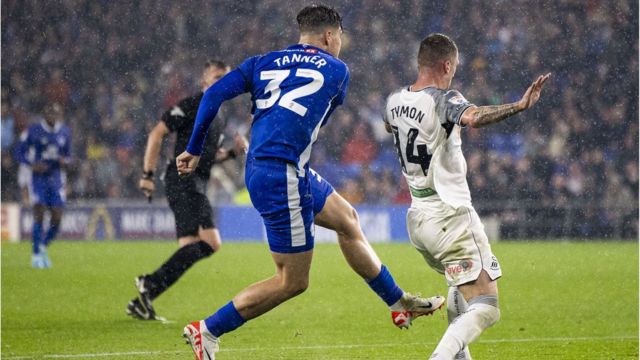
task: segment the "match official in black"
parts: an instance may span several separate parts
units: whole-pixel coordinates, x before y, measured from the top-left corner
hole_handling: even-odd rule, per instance
[[[200,80],[202,92],[182,100],[175,106],[164,113],[161,119],[149,133],[141,178],[139,187],[150,202],[155,189],[154,175],[164,137],[171,133],[177,133],[173,158],[169,159],[164,179],[166,196],[170,207],[175,216],[177,238],[180,248],[163,264],[151,274],[141,275],[135,279],[138,296],[129,302],[126,309],[127,314],[141,320],[159,320],[152,305],[152,301],[165,291],[174,283],[195,263],[219,250],[221,243],[220,235],[213,222],[213,214],[211,205],[206,195],[206,189],[211,169],[215,162],[220,162],[244,153],[247,145],[246,139],[238,134],[234,138],[234,147],[230,149],[221,149],[222,135],[226,122],[220,118],[209,131],[205,150],[193,176],[180,178],[177,171],[175,157],[185,150],[194,126],[196,114],[204,91],[221,78],[230,70],[225,63],[216,60],[206,62]]]

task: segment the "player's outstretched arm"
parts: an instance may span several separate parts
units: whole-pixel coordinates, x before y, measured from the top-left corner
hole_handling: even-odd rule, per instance
[[[491,106],[471,107],[462,114],[461,119],[461,124],[476,128],[487,126],[501,121],[517,113],[525,110],[531,107],[539,100],[543,85],[551,75],[549,74],[539,76],[529,87],[521,99],[517,102],[507,104]]]
[[[223,102],[233,98],[247,91],[247,87],[244,75],[237,69],[228,73],[221,79],[212,85],[204,94],[199,106],[193,131],[185,152],[184,152],[176,158],[176,163],[179,175],[183,176],[188,175],[195,170],[204,147],[204,143],[210,126]]]

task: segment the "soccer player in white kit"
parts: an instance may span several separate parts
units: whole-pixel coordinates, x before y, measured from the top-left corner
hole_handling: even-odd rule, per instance
[[[444,34],[431,34],[421,42],[418,57],[418,77],[414,84],[401,88],[390,95],[387,100],[384,126],[393,136],[403,173],[411,191],[412,203],[407,215],[407,228],[411,242],[433,269],[445,275],[449,288],[447,302],[449,327],[429,359],[471,359],[467,345],[479,336],[482,331],[497,322],[500,316],[496,281],[501,275],[500,263],[493,254],[482,223],[472,205],[470,192],[466,179],[466,164],[461,148],[461,127],[481,127],[496,123],[529,108],[538,101],[543,85],[550,75],[539,76],[530,86],[518,102],[494,106],[476,106],[467,101],[459,91],[449,89],[459,63],[457,45]]]

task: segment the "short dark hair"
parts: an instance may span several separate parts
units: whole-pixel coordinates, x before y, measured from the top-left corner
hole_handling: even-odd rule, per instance
[[[420,67],[424,66],[429,67],[435,65],[440,61],[446,60],[457,53],[458,49],[454,41],[446,35],[439,33],[432,33],[427,36],[420,44],[418,56],[418,63]]]
[[[225,69],[229,66],[226,63],[220,60],[216,59],[210,59],[206,61],[204,65],[204,68],[207,69],[210,67],[215,67],[221,69]]]
[[[312,33],[321,31],[328,27],[338,28],[342,29],[342,19],[339,13],[335,9],[322,5],[311,5],[302,9],[298,14],[296,18],[301,33]]]

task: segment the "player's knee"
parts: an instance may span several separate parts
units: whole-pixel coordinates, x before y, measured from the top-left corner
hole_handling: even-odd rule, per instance
[[[342,225],[340,229],[339,228],[339,233],[341,233],[348,236],[349,239],[357,238],[357,234],[361,233],[360,226],[359,217],[357,211],[353,207],[349,206],[348,210],[344,213],[342,221]]]
[[[208,229],[206,230],[200,230],[200,236],[201,240],[208,244],[214,252],[218,252],[221,248],[222,242],[218,231],[214,229]]]
[[[33,208],[33,214],[34,222],[41,223],[43,222],[44,216],[44,207],[41,205],[35,205]]]
[[[286,280],[283,285],[283,291],[287,296],[287,298],[291,298],[299,295],[306,291],[309,285],[309,280],[308,276],[306,277],[297,277],[293,279]]]
[[[221,246],[221,240],[218,238],[213,238],[215,239],[204,240],[203,238],[203,241],[209,245],[213,252],[217,252],[220,250]]]
[[[469,305],[470,309],[474,304],[478,314],[481,316],[483,328],[487,328],[493,325],[500,320],[501,314],[498,304],[498,299],[496,295],[480,295],[475,297],[469,301]]]
[[[496,308],[496,313],[492,320],[493,322],[490,324],[492,325],[496,323],[500,320],[501,316],[501,312],[499,308]]]

